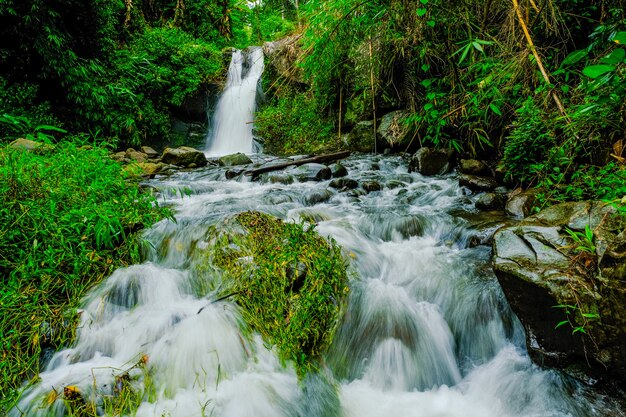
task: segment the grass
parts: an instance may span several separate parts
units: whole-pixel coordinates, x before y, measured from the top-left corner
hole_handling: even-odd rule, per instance
[[[157,206],[153,198],[141,193],[136,182],[123,173],[120,165],[109,158],[105,147],[80,146],[79,142],[68,140],[57,144],[51,151],[29,152],[0,147],[0,353],[0,416],[13,405],[25,381],[35,381],[42,367],[42,355],[72,343],[79,318],[77,309],[85,293],[118,267],[139,261],[139,242],[137,232],[170,214]]]
[[[340,248],[332,241],[328,241],[315,232],[314,227],[301,224],[287,223],[268,215],[256,212],[244,212],[227,221],[225,225],[209,231],[210,248],[204,253],[201,268],[211,269],[216,267],[223,271],[224,293],[231,294],[241,308],[245,322],[261,334],[269,345],[275,345],[278,349],[281,359],[293,361],[300,376],[316,368],[316,362],[322,350],[332,339],[341,309],[342,300],[348,291],[346,265],[342,257]]]

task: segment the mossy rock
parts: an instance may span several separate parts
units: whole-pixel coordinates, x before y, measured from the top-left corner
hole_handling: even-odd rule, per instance
[[[245,212],[234,216],[207,232],[208,247],[200,255],[199,271],[220,271],[222,275],[222,288],[225,295],[230,294],[241,309],[243,317],[247,324],[262,335],[266,342],[277,347],[282,360],[292,360],[301,376],[315,367],[316,360],[332,339],[342,307],[342,301],[348,293],[347,266],[336,243],[320,236],[312,226],[284,222],[269,215],[256,212]]]

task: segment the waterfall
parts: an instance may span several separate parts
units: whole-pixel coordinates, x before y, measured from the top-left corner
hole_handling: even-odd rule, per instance
[[[264,70],[264,58],[261,47],[256,47],[245,53],[239,50],[234,52],[229,66],[227,80],[224,90],[217,104],[212,120],[212,128],[207,137],[207,154],[211,156],[220,156],[239,152],[248,153],[253,153],[253,137],[252,133],[254,114],[256,107],[257,84]]]

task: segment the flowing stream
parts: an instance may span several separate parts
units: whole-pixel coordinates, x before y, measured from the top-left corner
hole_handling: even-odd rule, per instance
[[[212,128],[207,137],[207,154],[213,156],[220,156],[238,152],[249,153],[253,152],[253,136],[252,132],[254,116],[256,109],[257,86],[264,69],[263,50],[259,47],[255,47],[244,53],[241,49],[234,51],[229,68],[225,88],[217,104],[212,122]]]
[[[510,310],[490,267],[490,247],[482,245],[471,247],[470,238],[480,232],[461,214],[473,212],[472,196],[466,196],[454,175],[428,178],[408,171],[401,157],[361,156],[344,161],[350,179],[380,182],[382,191],[338,191],[329,187],[329,181],[315,182],[274,183],[278,177],[270,173],[257,182],[224,180],[226,168],[207,167],[148,182],[159,191],[161,201],[175,208],[177,222],[162,221],[144,234],[150,246],[145,263],[118,270],[86,298],[76,345],[55,354],[37,385],[25,391],[18,406],[9,413],[10,417],[64,415],[64,401],[50,394],[72,385],[105,416],[108,399],[119,395],[121,384],[128,383],[144,398],[134,415],[142,417],[262,416],[320,416],[371,417],[394,416],[447,417],[577,417],[618,415],[610,404],[557,372],[542,370],[532,364],[526,352],[522,327]],[[222,221],[225,217],[246,210],[260,210],[290,221],[315,221],[321,234],[335,239],[342,247],[351,271],[350,295],[334,341],[325,354],[323,370],[300,381],[292,366],[279,363],[276,352],[257,335],[244,332],[238,307],[228,299],[218,301],[218,275],[194,273],[194,249],[210,244],[203,239],[208,226]],[[293,168],[280,175],[284,177],[301,172]],[[144,368],[133,365],[147,361]]]

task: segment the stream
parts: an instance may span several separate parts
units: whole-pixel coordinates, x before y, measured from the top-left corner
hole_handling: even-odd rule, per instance
[[[165,219],[146,232],[146,262],[117,270],[85,299],[76,345],[54,354],[38,384],[26,390],[9,416],[63,416],[65,402],[50,395],[72,385],[102,415],[108,415],[107,400],[120,394],[120,385],[127,383],[143,398],[135,415],[140,417],[263,416],[326,416],[367,417],[393,416],[438,417],[577,417],[618,415],[610,402],[556,371],[543,370],[532,364],[525,350],[523,328],[510,309],[490,267],[490,246],[469,244],[480,231],[468,218],[474,211],[473,200],[459,184],[455,174],[432,178],[408,172],[406,161],[396,156],[355,155],[344,161],[349,178],[361,183],[377,181],[383,189],[367,193],[361,189],[340,191],[329,187],[330,180],[283,184],[276,181],[297,176],[303,171],[294,167],[279,174],[265,174],[257,181],[224,179],[227,168],[211,166],[148,181],[147,185],[158,190],[159,201],[175,209],[176,222]],[[350,293],[334,341],[324,354],[323,368],[299,381],[293,366],[281,364],[275,351],[255,334],[245,335],[238,306],[228,299],[220,300],[218,275],[194,273],[193,250],[208,245],[204,238],[207,228],[234,213],[255,209],[292,222],[315,222],[317,231],[339,243],[350,266]]]

